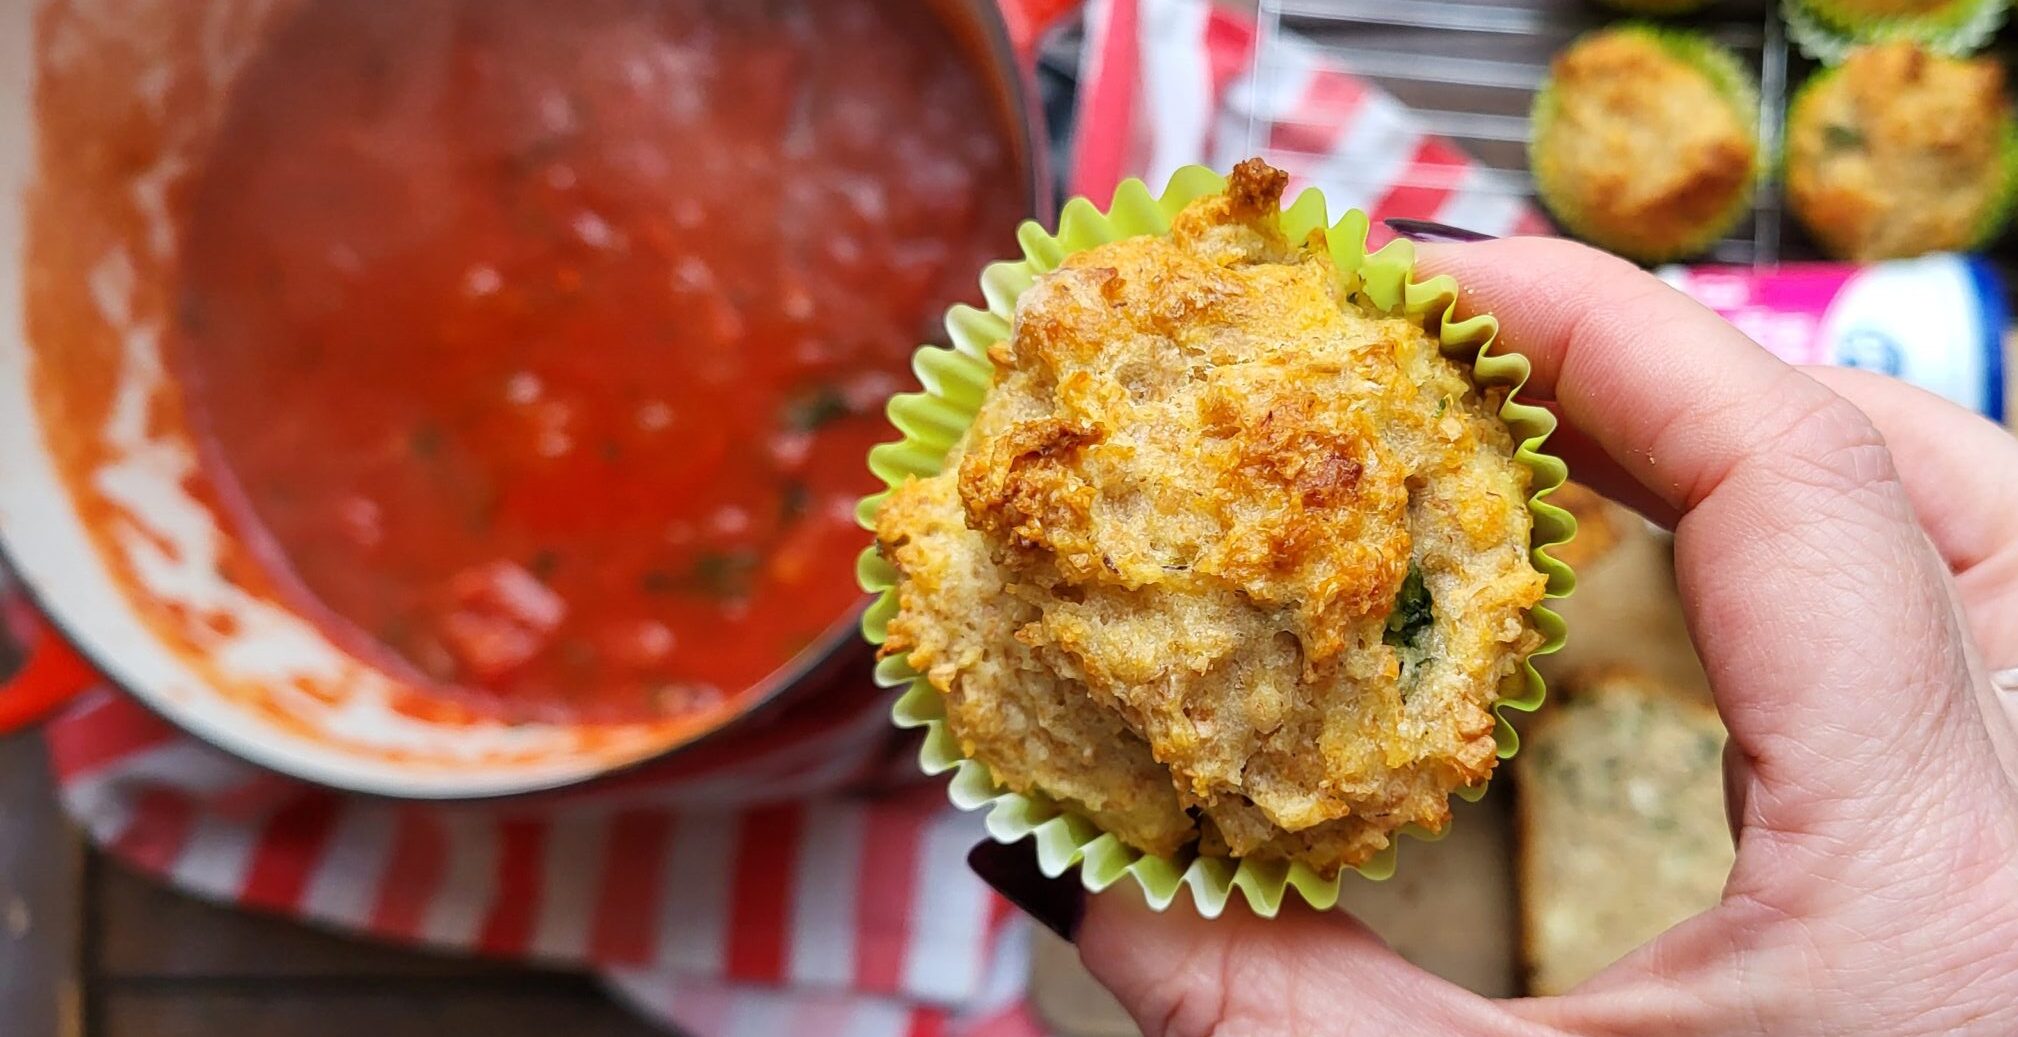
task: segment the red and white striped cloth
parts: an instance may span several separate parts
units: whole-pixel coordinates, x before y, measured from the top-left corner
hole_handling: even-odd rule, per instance
[[[200,896],[392,941],[598,970],[622,998],[698,1037],[818,1034],[839,1037],[1040,1037],[1045,1031],[1023,1004],[1026,927],[964,867],[964,853],[984,835],[978,817],[953,811],[937,782],[893,788],[889,772],[916,773],[886,722],[887,698],[863,676],[793,709],[755,742],[697,751],[587,788],[504,802],[443,806],[347,796],[268,773],[194,741],[111,688],[93,689],[46,729],[66,808],[93,840],[133,866]],[[1126,174],[1159,182],[1175,167],[1200,160],[1225,166],[1250,151],[1250,124],[1266,126],[1265,151],[1330,156],[1306,174],[1340,203],[1370,205],[1377,214],[1426,216],[1494,233],[1523,228],[1531,213],[1466,189],[1464,156],[1414,128],[1405,109],[1293,38],[1276,39],[1266,75],[1254,75],[1255,24],[1203,0],[1098,0],[1089,6],[1073,190],[1101,198]],[[886,790],[878,794],[836,792],[868,782]]]
[[[1201,161],[1221,170],[1257,154],[1292,173],[1291,191],[1308,185],[1323,189],[1334,215],[1348,207],[1365,209],[1377,221],[1388,216],[1430,219],[1494,235],[1549,233],[1549,224],[1515,190],[1449,142],[1428,132],[1406,106],[1351,71],[1336,54],[1291,33],[1268,33],[1250,17],[1205,0],[1091,0],[1076,151],[1069,181],[1072,193],[1105,199],[1122,177],[1133,175],[1161,185],[1176,168]]]
[[[892,769],[886,699],[863,681],[836,694],[838,708],[791,716],[763,734],[763,752],[699,770],[683,759],[586,789],[491,803],[417,804],[344,795],[263,771],[189,738],[131,699],[108,688],[93,689],[45,732],[65,806],[94,841],[132,866],[199,896],[397,942],[602,970],[618,993],[698,1036],[832,1032],[869,1037],[910,1034],[1028,1037],[1043,1033],[1023,1013],[1018,995],[1027,932],[964,866],[964,855],[984,835],[977,818],[949,808],[940,789],[915,782],[873,794],[842,794],[835,787]]]

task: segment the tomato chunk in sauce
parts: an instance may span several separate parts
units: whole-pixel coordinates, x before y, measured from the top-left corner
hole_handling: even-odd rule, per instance
[[[852,519],[869,446],[891,435],[879,412],[948,303],[970,297],[982,263],[1009,248],[1022,198],[995,102],[947,30],[911,0],[407,0],[309,0],[246,69],[186,210],[184,275],[170,354],[236,522],[336,630],[363,635],[444,696],[514,720],[628,721],[710,708],[772,673],[858,602],[851,567],[864,538]]]

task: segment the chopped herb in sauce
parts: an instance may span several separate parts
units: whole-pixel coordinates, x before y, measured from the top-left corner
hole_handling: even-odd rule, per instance
[[[464,524],[467,531],[474,535],[487,533],[494,529],[504,502],[503,492],[495,483],[484,481],[469,489],[464,496],[465,509]]]
[[[406,649],[414,634],[413,623],[408,616],[394,616],[385,621],[376,631],[376,636],[382,643],[402,650]]]
[[[811,507],[812,493],[806,484],[797,480],[789,480],[783,486],[780,493],[780,517],[787,523],[795,521],[805,515]]]
[[[409,451],[414,457],[422,459],[432,459],[439,456],[445,443],[445,434],[439,426],[431,422],[422,422],[414,427],[409,435],[408,442]]]
[[[570,639],[560,645],[561,658],[567,666],[579,670],[593,670],[600,664],[600,654],[594,645],[584,640]]]
[[[209,326],[207,302],[196,293],[186,293],[179,296],[176,313],[178,328],[183,332],[194,335],[203,333]]]
[[[560,567],[561,557],[559,553],[550,549],[542,549],[535,552],[528,561],[527,568],[534,576],[542,581],[549,581]]]
[[[703,550],[680,582],[680,590],[719,600],[732,600],[746,597],[751,590],[760,561],[758,553],[751,549]]]
[[[853,411],[845,396],[834,385],[822,384],[809,392],[803,393],[788,401],[785,408],[784,419],[787,426],[797,432],[812,432],[839,419],[849,416]]]

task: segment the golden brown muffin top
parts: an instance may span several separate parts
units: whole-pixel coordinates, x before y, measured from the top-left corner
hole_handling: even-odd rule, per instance
[[[1824,247],[1840,257],[1867,260],[1967,248],[1978,240],[2002,199],[2008,174],[2004,153],[2009,114],[2001,67],[1990,59],[1954,59],[1932,54],[1911,43],[1897,42],[1859,49],[1799,96],[1789,128],[1787,187],[1790,205]]]
[[[1369,310],[1332,266],[1321,231],[1305,242],[1286,242],[1274,221],[1282,177],[1258,163],[1238,169],[1226,193],[1194,201],[1165,236],[1134,237],[1073,255],[1021,296],[1013,336],[992,351],[998,377],[943,473],[899,487],[878,519],[879,542],[902,576],[890,643],[947,695],[949,728],[1005,785],[1077,804],[1128,843],[1153,851],[1198,837],[1204,852],[1299,859],[1327,871],[1364,861],[1406,822],[1441,828],[1451,790],[1482,781],[1496,761],[1491,704],[1540,640],[1527,616],[1546,583],[1529,561],[1528,477],[1497,407],[1419,325]],[[1120,726],[1121,742],[1076,751],[1052,734],[1101,731]],[[1052,717],[1044,737],[1004,737],[1033,716]]]
[[[1676,56],[1649,31],[1613,30],[1587,35],[1554,59],[1551,84],[1554,109],[1535,142],[1534,165],[1551,204],[1567,222],[1599,244],[1632,253],[1669,251],[1696,238],[1722,221],[1751,185],[1757,146],[1752,130],[1707,72]]]

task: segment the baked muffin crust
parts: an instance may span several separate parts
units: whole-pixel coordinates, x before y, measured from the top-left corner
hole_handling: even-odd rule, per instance
[[[1416,324],[1380,314],[1346,291],[1318,232],[1305,242],[1284,241],[1274,219],[1284,177],[1257,162],[1242,164],[1225,194],[1197,200],[1176,218],[1170,235],[1132,238],[1073,255],[1021,296],[1012,337],[995,348],[996,383],[941,473],[897,488],[877,518],[878,544],[901,574],[885,654],[903,654],[946,697],[949,729],[1007,787],[1073,804],[1130,845],[1164,854],[1195,841],[1203,853],[1300,860],[1327,873],[1365,861],[1407,823],[1442,828],[1451,791],[1484,781],[1496,761],[1492,704],[1541,640],[1527,615],[1546,585],[1529,560],[1528,473],[1489,395]]]

